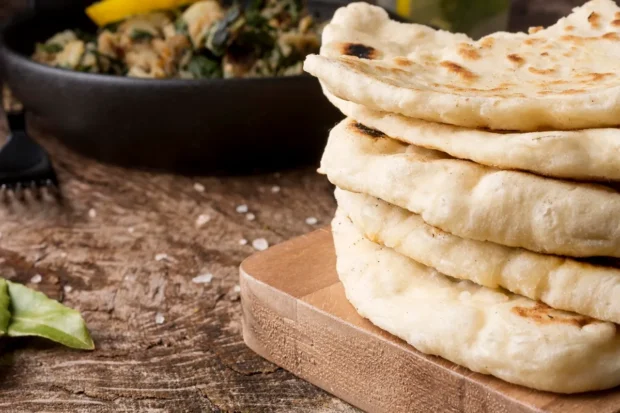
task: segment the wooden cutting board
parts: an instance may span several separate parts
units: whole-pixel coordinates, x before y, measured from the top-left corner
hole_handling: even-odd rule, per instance
[[[493,377],[475,373],[440,358],[422,354],[401,340],[379,329],[358,315],[346,299],[335,269],[335,254],[330,230],[322,229],[255,254],[241,264],[240,279],[243,314],[243,334],[245,343],[259,355],[352,404],[369,412],[472,412],[551,412],[555,413],[620,412],[620,391],[616,390],[568,396],[536,391],[507,383]]]

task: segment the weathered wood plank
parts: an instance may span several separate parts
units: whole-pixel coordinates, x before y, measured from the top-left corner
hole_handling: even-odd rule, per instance
[[[354,411],[350,406],[258,357],[242,343],[238,283],[238,264],[255,250],[249,245],[239,245],[240,239],[266,238],[271,245],[314,229],[304,221],[308,216],[318,217],[320,225],[328,222],[335,206],[330,185],[311,169],[248,177],[224,178],[192,178],[122,169],[99,164],[74,154],[48,138],[42,139],[56,163],[65,199],[64,206],[51,201],[19,200],[6,195],[0,207],[0,273],[7,278],[29,284],[83,312],[98,348],[93,352],[76,352],[34,339],[5,341],[0,358],[0,410],[65,412],[82,411],[291,411]],[[210,284],[194,284],[192,278],[207,271],[214,275]],[[234,209],[244,203],[257,218],[251,221]],[[200,214],[210,215],[211,220],[199,228],[195,222]],[[34,274],[42,274],[43,282],[34,286],[29,282]],[[166,318],[162,325],[155,322],[157,312]],[[204,192],[196,191],[194,183],[203,184]],[[158,261],[157,254],[166,254],[168,258]],[[277,193],[271,192],[274,185],[282,189]]]
[[[475,373],[439,357],[423,354],[396,337],[382,330],[360,315],[346,299],[344,288],[336,272],[336,256],[332,236],[328,228],[322,228],[309,234],[290,240],[267,251],[255,254],[241,264],[241,291],[244,314],[243,333],[245,342],[260,355],[367,411],[391,413],[430,412],[493,413],[562,413],[569,412],[592,413],[617,413],[620,396],[618,389],[569,395],[538,391],[509,383],[489,375]]]

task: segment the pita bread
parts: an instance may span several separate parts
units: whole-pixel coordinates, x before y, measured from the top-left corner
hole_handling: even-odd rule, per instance
[[[457,158],[468,159],[478,163],[503,169],[512,169],[529,171],[546,176],[584,180],[620,180],[620,129],[613,128],[529,133],[501,133],[472,129],[425,121],[370,109],[358,104],[337,98],[324,87],[324,92],[328,99],[347,116],[402,141],[431,149],[441,150]],[[338,10],[332,20],[323,30],[321,56],[337,57],[347,53],[352,44],[364,44],[383,52],[377,59],[387,59],[408,54],[415,50],[469,41],[467,36],[434,30],[422,25],[400,23],[386,19],[384,10],[362,3],[354,3]],[[395,31],[403,34],[393,39]]]
[[[535,253],[522,249],[503,246],[489,242],[470,240],[444,232],[425,223],[420,216],[370,196],[337,189],[336,194],[339,208],[345,213],[364,237],[376,243],[393,249],[399,253],[451,277],[468,280],[491,289],[500,287],[531,299],[541,301],[553,308],[570,311],[603,320],[620,323],[620,269],[590,264],[572,259]]]
[[[574,10],[572,14],[547,29],[533,29],[530,34],[499,32],[476,41],[458,36],[451,40],[442,34],[422,32],[417,25],[410,28],[390,23],[387,14],[370,5],[358,6],[360,15],[368,14],[355,29],[358,33],[367,33],[366,40],[374,33],[382,33],[372,45],[360,43],[342,45],[340,57],[308,55],[304,69],[319,78],[327,89],[337,97],[378,110],[426,120],[468,127],[485,127],[493,129],[529,131],[548,129],[563,130],[615,126],[620,118],[620,10],[612,0],[593,0]],[[421,46],[417,44],[413,32],[420,35]],[[325,47],[336,51],[336,44]]]
[[[477,372],[496,376],[509,382],[547,391],[571,393],[609,388],[620,384],[620,337],[616,332],[615,324],[557,310],[520,296],[479,286],[467,281],[455,280],[364,238],[340,210],[332,224],[337,257],[337,270],[348,299],[361,315],[379,327],[401,338],[423,353],[437,355]]]
[[[439,45],[446,46],[472,40],[466,34],[457,34],[441,30],[436,30],[424,25],[398,22],[389,19],[387,12],[382,8],[359,2],[361,3],[352,3],[338,9],[329,23],[322,31],[321,54],[329,57],[352,56],[375,59],[387,59],[398,56],[405,56],[414,51],[432,48]]]
[[[359,105],[344,101],[333,96],[329,96],[330,101],[347,116],[403,142],[445,152],[456,158],[471,160],[477,163],[502,169],[523,170],[551,177],[593,181],[620,180],[620,129],[610,128],[567,131],[517,133],[500,133],[430,122],[372,110]]]
[[[467,161],[454,159],[443,153],[406,144],[389,138],[382,133],[347,118],[332,130],[321,163],[320,172],[325,173],[333,184],[344,189],[374,196],[418,214],[429,224],[458,236],[481,241],[490,241],[503,245],[524,248],[538,252],[579,257],[604,256],[620,257],[620,194],[604,186],[551,179],[527,173],[494,169]]]

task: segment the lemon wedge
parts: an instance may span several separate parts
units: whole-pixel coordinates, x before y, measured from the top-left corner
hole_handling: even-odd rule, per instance
[[[147,1],[143,0],[106,0],[95,3],[86,9],[86,14],[100,27],[119,21],[131,16],[150,12],[156,10],[161,10],[170,9],[197,2],[198,0],[151,0]]]

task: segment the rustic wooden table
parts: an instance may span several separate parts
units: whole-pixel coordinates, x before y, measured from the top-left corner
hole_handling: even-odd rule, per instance
[[[98,348],[94,352],[77,352],[35,339],[18,339],[0,342],[0,411],[21,412],[199,412],[203,411],[300,412],[348,412],[356,409],[255,355],[243,343],[240,332],[240,312],[238,288],[238,265],[253,252],[252,240],[264,238],[272,245],[328,223],[335,209],[331,186],[311,168],[260,176],[227,178],[192,178],[136,171],[103,165],[70,152],[48,136],[38,136],[54,158],[65,198],[64,205],[51,201],[3,197],[0,206],[0,275],[41,290],[84,314]],[[523,0],[516,2],[511,27],[521,29],[530,24],[548,24],[580,1],[530,2],[541,10],[533,15]],[[0,4],[0,19],[8,14],[26,0],[9,0]],[[214,276],[209,283],[194,283],[192,278],[206,273]],[[236,211],[238,205],[247,205],[252,218]],[[39,285],[30,281],[37,273],[43,277]],[[310,216],[318,219],[316,226],[305,223]]]
[[[21,339],[4,342],[0,357],[0,411],[23,412],[100,412],[135,411],[172,412],[228,411],[354,411],[347,404],[261,359],[245,346],[240,335],[240,311],[238,287],[238,265],[253,252],[252,240],[264,238],[272,245],[328,223],[335,207],[330,186],[313,168],[258,176],[227,178],[192,178],[127,170],[100,164],[72,153],[51,139],[40,136],[55,162],[65,198],[64,206],[52,201],[21,200],[5,196],[0,206],[0,275],[40,290],[68,305],[83,311],[98,349],[92,352],[78,352],[35,339]],[[195,276],[212,273],[212,281],[199,284],[192,281]],[[238,205],[246,205],[255,218],[236,211]],[[29,281],[38,273],[43,277],[39,285]],[[307,217],[317,217],[318,225],[306,224]]]

